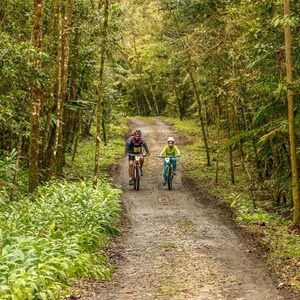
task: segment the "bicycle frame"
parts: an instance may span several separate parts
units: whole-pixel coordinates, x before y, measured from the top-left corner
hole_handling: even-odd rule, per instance
[[[164,158],[165,161],[167,165],[166,176],[168,185],[168,189],[171,190],[172,188],[172,182],[174,175],[173,167],[173,163],[171,162],[171,158],[179,157],[181,155],[177,155],[175,156],[159,156],[159,158]]]
[[[140,160],[141,158],[147,156],[143,154],[129,154],[129,155],[134,157],[133,170],[133,175],[132,177],[134,185],[133,183],[133,185],[135,190],[138,191],[140,187],[140,182],[141,174],[140,167],[141,169]]]

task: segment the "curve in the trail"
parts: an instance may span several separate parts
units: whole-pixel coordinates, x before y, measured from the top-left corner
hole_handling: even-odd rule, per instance
[[[222,217],[222,211],[204,204],[210,199],[209,195],[201,194],[195,195],[190,186],[183,184],[179,161],[178,173],[175,178],[172,192],[162,185],[162,168],[163,162],[156,157],[164,145],[168,136],[172,134],[180,147],[180,137],[172,132],[171,127],[156,118],[150,123],[136,119],[131,122],[131,127],[141,129],[152,153],[150,157],[145,158],[144,175],[141,182],[140,192],[134,191],[132,186],[128,186],[128,165],[127,158],[123,158],[120,162],[115,179],[123,188],[123,200],[127,222],[124,227],[122,236],[111,251],[115,261],[116,272],[111,282],[94,284],[93,292],[83,299],[115,300],[120,299],[201,299],[205,300],[226,299],[243,299],[264,300],[287,299],[276,287],[276,283],[263,262],[256,258],[249,247]]]

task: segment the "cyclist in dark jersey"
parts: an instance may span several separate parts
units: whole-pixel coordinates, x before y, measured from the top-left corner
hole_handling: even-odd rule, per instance
[[[141,131],[137,129],[136,128],[133,135],[129,137],[126,143],[126,147],[125,152],[126,155],[129,155],[129,185],[133,184],[132,176],[133,174],[133,170],[134,156],[130,156],[129,154],[142,154],[144,148],[148,155],[150,155],[148,147],[144,138],[141,137]],[[144,162],[144,158],[142,156],[140,161],[141,171],[141,176],[143,175],[142,168]]]

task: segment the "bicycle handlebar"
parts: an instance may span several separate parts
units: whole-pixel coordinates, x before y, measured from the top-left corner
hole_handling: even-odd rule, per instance
[[[165,155],[165,156],[158,155],[159,158],[165,158],[169,157],[170,158],[179,157],[182,155],[178,154],[174,156]]]

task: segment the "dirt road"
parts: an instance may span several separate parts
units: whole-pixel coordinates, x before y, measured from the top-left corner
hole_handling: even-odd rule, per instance
[[[158,120],[154,120],[153,124],[146,123],[135,119],[131,127],[141,129],[152,154],[149,158],[145,158],[144,175],[142,179],[140,191],[136,192],[128,185],[127,158],[121,160],[115,177],[116,183],[122,185],[124,193],[123,200],[126,211],[126,222],[122,235],[111,252],[116,268],[116,272],[111,282],[94,284],[93,293],[83,299],[115,300],[120,299],[221,299],[253,299],[257,300],[276,299],[297,299],[284,293],[287,291],[277,289],[277,284],[262,261],[258,259],[253,246],[245,241],[231,222],[224,217],[222,211],[209,203],[213,198],[201,192],[197,193],[193,192],[188,184],[184,184],[179,159],[178,164],[178,173],[173,181],[174,189],[170,191],[162,185],[162,162],[157,157],[167,137],[172,134],[180,147],[180,137],[174,135],[170,127]]]

